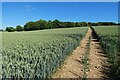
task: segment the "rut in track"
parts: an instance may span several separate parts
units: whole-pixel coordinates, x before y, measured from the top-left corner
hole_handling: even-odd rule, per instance
[[[89,27],[88,31],[85,36],[82,40],[80,44],[81,45],[77,47],[73,52],[66,60],[64,64],[61,68],[62,69],[60,69],[51,77],[54,78],[78,78],[82,76],[83,75],[83,71],[82,67],[83,69],[81,61],[82,59],[82,54],[84,54],[86,45],[87,45],[89,38],[91,34],[91,31]]]
[[[83,53],[84,55],[86,51],[86,47],[89,41],[89,39],[91,39],[90,44],[89,58],[89,63],[88,67],[89,67],[87,74],[87,78],[98,78],[102,79],[106,77],[106,73],[105,75],[104,71],[108,72],[106,71],[109,71],[107,67],[104,66],[108,66],[107,59],[106,55],[104,54],[103,53],[102,49],[99,42],[96,41],[98,40],[94,38],[94,39],[89,38],[92,36],[93,30],[89,27],[88,31],[85,36],[82,40],[80,44],[81,45],[77,47],[73,52],[65,61],[65,62],[61,68],[56,72],[52,75],[52,78],[82,78],[84,74],[83,71],[83,66],[82,61]]]
[[[90,48],[89,63],[89,67],[88,78],[95,78],[104,79],[108,78],[107,74],[109,74],[109,63],[107,62],[108,58],[107,57],[105,53],[104,55],[104,52],[101,47],[100,44],[100,42],[96,39],[98,38],[93,38],[92,40],[91,38]]]

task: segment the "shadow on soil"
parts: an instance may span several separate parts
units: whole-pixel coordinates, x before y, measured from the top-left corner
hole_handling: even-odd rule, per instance
[[[102,76],[103,79],[105,80],[120,80],[120,60],[116,64],[110,64],[109,59],[107,60],[107,64],[106,65],[102,65],[103,67],[102,67],[102,71],[101,71],[105,76]],[[100,45],[99,40],[101,39],[99,38],[98,34],[95,31],[92,27],[90,27],[92,31],[92,34],[91,36],[92,38],[95,42],[98,43],[98,45]],[[107,53],[105,53],[105,51],[98,51],[99,54],[96,54],[100,56],[107,57],[108,58]],[[102,48],[98,47],[96,49],[100,49],[103,50]],[[118,71],[118,72],[117,71]],[[116,72],[117,72],[117,73]]]

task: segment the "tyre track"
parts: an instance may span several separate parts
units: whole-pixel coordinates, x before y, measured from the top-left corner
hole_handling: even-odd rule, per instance
[[[105,53],[104,55],[104,50],[103,52],[101,45],[100,47],[100,42],[98,40],[96,36],[96,33],[94,37],[94,35],[92,35],[92,38],[90,46],[90,53],[89,60],[90,58],[89,64],[90,62],[89,69],[90,69],[88,73],[88,77],[91,78],[95,78],[104,79],[109,77],[105,74],[109,74],[109,63],[107,62],[108,58],[107,57]],[[94,34],[94,32],[91,33]]]
[[[89,28],[85,36],[82,40],[80,44],[81,45],[77,47],[70,56],[66,59],[64,64],[63,65],[57,72],[53,74],[52,78],[81,78],[81,77],[83,74],[83,66],[81,62],[82,60],[82,56],[84,53],[86,49],[86,46],[88,42],[89,38],[91,34],[91,29]]]
[[[89,66],[88,64],[89,68],[87,74],[87,78],[91,78],[94,79],[92,78],[105,79],[109,77],[105,74],[109,73],[109,63],[107,61],[108,57],[107,59],[106,54],[104,54],[104,52],[101,47],[100,44],[100,42],[98,41],[96,36],[98,35],[93,36],[95,35],[93,35],[94,31],[90,28],[92,27],[89,27],[88,31],[85,36],[82,40],[80,44],[81,45],[77,47],[73,52],[65,61],[65,62],[61,68],[56,72],[52,75],[52,78],[82,78],[84,74],[83,67],[84,69],[83,63],[82,65],[82,60],[83,54],[85,54],[86,50],[86,46],[88,43],[90,38],[91,40],[90,45],[89,60]]]

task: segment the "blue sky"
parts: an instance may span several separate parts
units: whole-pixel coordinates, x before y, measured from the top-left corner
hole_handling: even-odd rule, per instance
[[[26,22],[31,21],[36,21],[40,19],[51,20],[57,19],[61,21],[75,21],[73,22],[82,21],[89,21],[93,22],[106,21],[118,22],[118,3],[116,2],[2,2],[2,23],[3,29],[7,27],[7,26],[11,26],[15,27],[17,25],[24,25]]]
[[[119,0],[0,0],[3,2],[119,2]]]

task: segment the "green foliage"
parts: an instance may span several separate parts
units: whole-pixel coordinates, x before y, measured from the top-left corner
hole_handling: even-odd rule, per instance
[[[25,32],[26,31],[37,30],[38,28],[37,29],[38,25],[34,22],[29,22],[25,24],[24,27]]]
[[[120,41],[118,33],[118,27],[113,26],[111,27],[100,27],[94,28],[99,35],[99,39],[102,47],[104,50],[106,54],[107,52],[108,59],[109,57],[108,62],[111,63],[111,69],[110,67],[111,70],[110,71],[112,75],[111,78],[114,78],[119,79],[120,77],[119,73],[120,75],[120,55],[119,57],[120,53]]]
[[[107,54],[109,59],[108,62],[112,64],[111,66],[111,70],[112,76],[110,77],[115,78],[120,78],[119,73],[120,75],[120,68],[119,70],[120,66],[120,62],[119,58],[120,56],[118,56],[120,53],[120,49],[119,51],[120,47],[120,44],[118,44],[120,41],[118,37],[119,36],[100,36],[100,41],[102,46],[104,50]]]
[[[16,31],[23,31],[24,30],[22,26],[18,25],[17,27],[16,25]]]
[[[106,26],[111,25],[117,25],[113,22],[98,22],[97,25],[100,26],[104,25],[104,26],[108,25]]]
[[[15,30],[16,29],[12,27],[8,27],[7,26],[6,31],[10,32],[14,32]]]
[[[90,38],[86,46],[86,50],[84,54],[82,55],[82,59],[83,71],[83,80],[87,80],[87,73],[89,69],[89,60],[90,48],[91,39]]]
[[[80,22],[76,22],[75,25],[77,27],[81,27],[81,23]]]
[[[35,22],[37,25],[37,29],[35,30],[39,30],[46,29],[48,25],[48,24],[45,20],[40,20]]]
[[[42,19],[34,22],[33,21],[27,22],[23,27],[25,32],[26,31],[40,30],[47,29],[62,28],[78,27],[95,26],[99,26],[110,25],[108,26],[113,25],[118,25],[116,23],[110,22],[99,22],[95,23],[89,22],[66,22],[60,21],[56,19],[52,21],[50,19],[49,21],[43,20]],[[17,25],[16,30],[16,31],[20,31],[23,30],[21,26],[18,27]],[[10,28],[9,32],[11,32],[11,30],[12,32],[11,27],[7,27]],[[6,29],[8,32],[7,28]]]
[[[59,20],[55,20],[51,23],[53,23],[54,28],[58,28],[62,27],[62,25],[60,21]]]
[[[87,26],[87,22],[81,22],[81,25],[82,27]]]
[[[2,29],[0,29],[0,32],[5,31]]]
[[[51,74],[55,72],[59,66],[63,63],[66,58],[76,47],[87,31],[87,28],[69,28],[67,29],[57,29],[49,30],[24,32],[16,32],[12,33],[4,32],[3,35],[3,40],[2,45],[3,43],[2,54],[2,58],[3,62],[2,69],[2,77],[5,78],[44,78],[48,78]]]
[[[92,23],[90,22],[88,22],[88,26],[91,27],[92,25]]]

